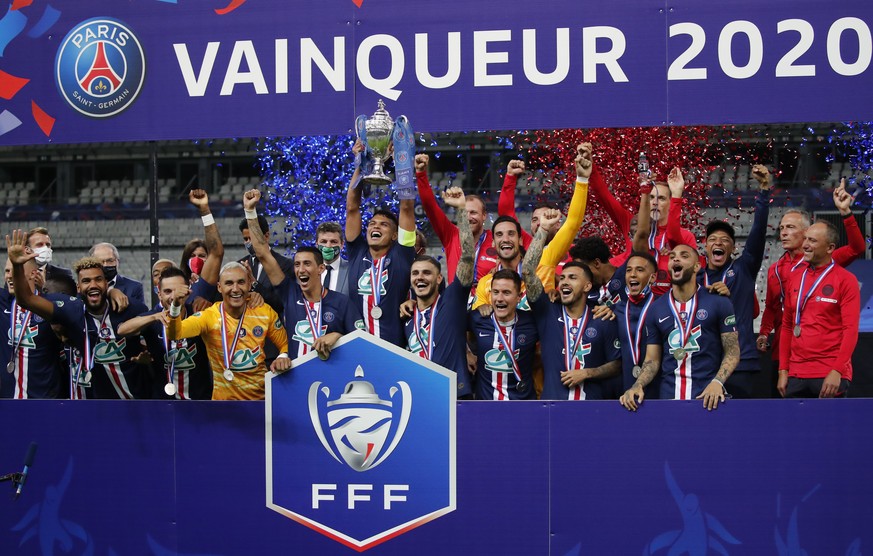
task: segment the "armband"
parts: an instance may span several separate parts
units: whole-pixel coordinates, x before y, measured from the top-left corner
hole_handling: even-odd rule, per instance
[[[399,228],[398,231],[398,243],[403,246],[410,247],[415,247],[416,235],[415,230],[410,231]]]

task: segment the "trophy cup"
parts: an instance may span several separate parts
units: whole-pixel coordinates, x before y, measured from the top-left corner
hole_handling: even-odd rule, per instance
[[[384,161],[387,157],[394,127],[394,121],[385,109],[384,102],[380,99],[378,103],[378,108],[371,117],[366,118],[365,125],[366,135],[363,139],[368,152],[372,160],[372,171],[361,179],[368,184],[378,186],[384,186],[392,183],[391,178],[386,175],[383,170]]]

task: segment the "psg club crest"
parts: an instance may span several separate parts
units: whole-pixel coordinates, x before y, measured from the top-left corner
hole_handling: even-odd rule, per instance
[[[110,18],[94,18],[79,24],[70,31],[61,43],[55,62],[55,80],[61,95],[73,109],[86,116],[97,118],[104,118],[119,114],[132,104],[142,89],[145,76],[145,58],[141,43],[131,29],[120,21]]]
[[[359,365],[355,372],[355,379],[347,384],[343,393],[336,400],[328,401],[331,389],[320,382],[313,383],[309,391],[309,411],[314,430],[325,449],[338,461],[343,461],[355,471],[364,471],[377,466],[393,452],[405,432],[409,418],[412,400],[410,388],[406,382],[401,381],[389,389],[389,396],[393,401],[380,399],[372,384],[363,379],[364,373]]]
[[[267,507],[360,552],[402,534],[414,534],[413,529],[456,509],[455,432],[456,374],[360,330],[339,339],[328,360],[322,362],[314,351],[293,361],[291,371],[267,376],[265,410]]]

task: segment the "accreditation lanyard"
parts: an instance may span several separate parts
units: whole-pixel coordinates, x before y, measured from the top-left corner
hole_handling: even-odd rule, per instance
[[[722,274],[720,280],[719,280],[727,285],[727,277],[733,266],[734,262],[735,261],[731,261],[730,265],[728,266]],[[704,269],[703,277],[704,279],[704,284],[708,289],[711,285],[708,274],[707,269]]]
[[[431,360],[433,351],[435,325],[434,324],[436,319],[439,297],[438,293],[430,309],[430,317],[429,322],[425,324],[427,309],[420,311],[416,303],[414,310],[414,332],[426,359]],[[422,333],[426,333],[427,337],[427,342],[423,342]]]
[[[474,255],[473,274],[473,279],[475,283],[476,281],[479,258],[482,246],[486,237],[487,232],[483,232],[478,240]]]
[[[11,374],[14,370],[14,362],[32,316],[32,312],[28,310],[21,310],[16,301],[13,299],[11,310],[10,323],[10,328],[12,340],[12,350],[8,370]],[[16,334],[19,314],[22,314],[22,323],[19,332]]]
[[[376,259],[377,260],[372,261],[369,270],[372,294],[375,306],[379,306],[381,302],[381,279],[384,266],[385,258],[384,256]]]
[[[564,337],[565,367],[568,371],[576,368],[578,349],[589,321],[590,315],[588,308],[586,304],[582,317],[578,321],[578,326],[572,326],[577,323],[577,319],[573,319],[568,313],[565,307],[562,306],[563,318]]]
[[[669,293],[670,301],[670,308],[676,320],[680,333],[681,343],[679,347],[684,349],[687,344],[692,332],[696,310],[697,302],[697,290],[688,302],[687,323],[684,323],[677,308],[677,303],[673,296],[672,289]]]
[[[517,318],[505,328],[511,328],[508,338],[503,329],[492,312],[491,318],[498,341],[506,353],[512,365],[514,374],[518,382],[523,381],[518,362],[515,356],[515,350],[516,331],[518,320]]]
[[[630,320],[630,315],[632,302],[629,299],[625,309],[625,319],[626,327],[631,353],[631,357],[633,366],[639,366],[641,359],[641,346],[640,341],[643,329],[645,325],[647,314],[654,299],[654,295],[649,294],[641,310],[636,327],[632,328]]]
[[[305,301],[306,311],[306,317],[312,332],[313,342],[322,336],[322,304],[327,292],[323,287],[322,292],[321,300],[316,302]]]
[[[227,332],[228,328],[227,323],[227,316],[223,302],[221,302],[220,319],[222,347],[222,353],[224,361],[225,371],[231,370],[232,366],[233,357],[236,351],[236,347],[240,338],[243,323],[246,312],[246,307],[244,306],[232,339],[228,343]]]
[[[779,270],[779,261],[777,261],[774,268],[774,272],[778,281],[780,290],[780,302],[784,302],[784,283],[781,277]],[[792,273],[804,262],[802,256],[799,261],[793,265],[790,271]],[[790,254],[786,251],[781,258],[788,258],[790,262]]]
[[[796,327],[800,325],[801,317],[801,313],[812,294],[825,278],[831,271],[835,265],[835,261],[831,261],[830,265],[825,269],[819,277],[813,284],[809,291],[805,295],[804,292],[805,278],[810,269],[809,267],[805,269],[801,278],[800,285],[797,298],[795,320],[795,325]]]

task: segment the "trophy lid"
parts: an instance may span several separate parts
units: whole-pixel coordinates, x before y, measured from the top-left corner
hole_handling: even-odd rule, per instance
[[[393,121],[390,115],[386,109],[385,111],[385,105],[382,99],[379,99],[377,105],[377,110],[373,113],[372,119],[384,119],[389,121]]]

